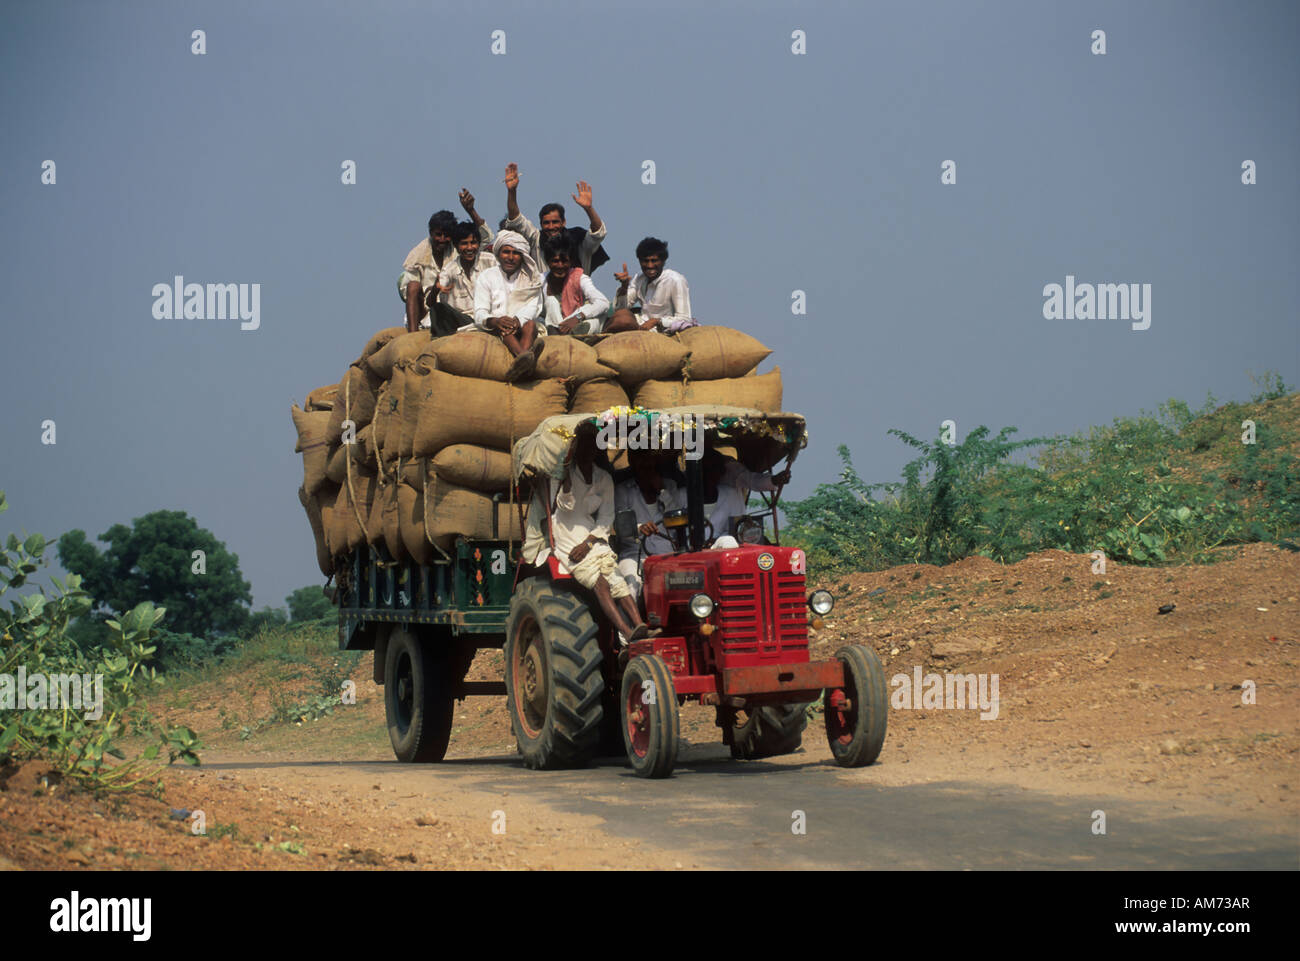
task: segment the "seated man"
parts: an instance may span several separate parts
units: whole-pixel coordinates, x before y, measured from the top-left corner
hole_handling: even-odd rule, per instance
[[[536,319],[540,309],[541,278],[523,237],[512,231],[503,231],[497,235],[492,250],[498,264],[482,271],[475,282],[474,319],[477,325],[500,336],[516,359],[505,377],[509,383],[522,379],[532,373],[544,343],[539,337],[539,325]]]
[[[653,535],[646,538],[645,555],[671,553],[674,549],[673,542],[656,530],[666,512],[686,508],[685,492],[672,480],[663,476],[658,463],[659,455],[652,451],[635,449],[628,451],[628,461],[633,473],[631,477],[619,484],[615,491],[615,511],[631,511],[636,519],[638,536],[622,543],[619,548],[618,569],[639,597],[642,589],[642,581],[639,563],[641,535]]]
[[[788,469],[774,476],[767,472],[749,471],[737,461],[711,448],[705,451],[703,464],[705,515],[711,525],[714,549],[734,548],[739,545],[731,529],[734,521],[746,514],[748,495],[751,490],[770,492],[789,482],[790,474]]]
[[[575,203],[584,209],[589,219],[590,231],[577,227],[567,227],[563,205],[548,202],[539,212],[540,230],[521,214],[517,203],[516,192],[519,180],[517,164],[511,163],[506,167],[507,203],[507,220],[501,229],[510,229],[520,233],[531,243],[534,258],[538,263],[542,262],[541,240],[567,234],[577,252],[574,264],[581,267],[589,277],[609,259],[601,244],[607,233],[604,223],[592,206],[592,191],[590,185],[582,181],[577,184],[578,194],[571,195]]]
[[[664,266],[668,257],[668,248],[664,241],[648,236],[637,245],[636,254],[642,270],[630,283],[626,262],[615,278],[620,284],[615,299],[613,315],[605,327],[606,333],[638,329],[647,330],[658,329],[671,333],[698,324],[691,314],[688,285],[683,275]],[[641,304],[640,318],[629,308]]]
[[[406,325],[409,332],[431,325],[427,320],[427,305],[420,293],[434,288],[442,269],[455,260],[452,235],[456,222],[455,214],[446,210],[441,210],[432,215],[428,223],[429,235],[408,253],[398,280],[399,295],[406,305]],[[481,216],[476,213],[474,196],[466,188],[460,191],[461,204],[477,226],[482,244],[492,244],[493,235]]]
[[[574,253],[572,244],[568,236],[562,233],[543,241],[543,250],[549,270],[544,280],[542,295],[545,308],[545,321],[549,333],[570,334],[591,334],[600,333],[604,317],[609,307],[609,301],[595,286],[581,268],[573,265]]]
[[[491,252],[481,250],[479,229],[471,221],[458,223],[452,230],[452,237],[458,256],[442,270],[438,277],[436,286],[426,291],[426,298],[431,299],[433,335],[438,336],[475,327],[474,310],[475,285],[481,273],[495,265],[496,261]],[[436,294],[436,299],[430,298],[430,294]]]
[[[595,431],[582,430],[571,447],[566,475],[555,496],[550,523],[550,535],[561,572],[568,572],[584,587],[593,590],[605,615],[621,635],[629,641],[639,640],[649,635],[626,581],[618,572],[618,561],[609,544],[610,526],[613,520],[615,496],[613,479],[607,467],[597,464],[598,450]],[[534,564],[543,563],[552,551],[543,544],[541,550],[527,560]],[[536,546],[535,540],[525,546]]]

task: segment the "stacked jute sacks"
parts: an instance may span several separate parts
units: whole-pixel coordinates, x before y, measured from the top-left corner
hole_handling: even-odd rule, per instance
[[[291,409],[305,468],[299,495],[314,532],[319,566],[326,575],[334,571],[333,559],[367,543],[385,546],[393,559],[430,563],[460,536],[484,538],[496,537],[521,540],[520,514],[510,489],[510,448],[548,416],[568,412],[596,412],[632,405],[650,408],[697,404],[724,404],[780,411],[782,391],[779,368],[761,376],[753,372],[771,351],[748,334],[722,327],[696,327],[675,335],[636,331],[610,335],[592,345],[573,337],[549,336],[531,381],[509,384],[503,381],[513,359],[499,338],[473,330],[431,340],[427,331],[409,333],[396,326],[375,334],[338,384],[312,390],[304,407]]]

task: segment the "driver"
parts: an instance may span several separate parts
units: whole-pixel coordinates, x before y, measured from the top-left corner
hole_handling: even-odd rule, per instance
[[[712,549],[727,549],[739,546],[732,532],[732,526],[736,519],[746,514],[749,491],[771,492],[790,482],[789,468],[774,476],[767,472],[749,471],[738,461],[723,454],[714,448],[705,450],[703,466],[705,514],[710,523],[715,538]]]
[[[642,581],[638,557],[640,553],[640,536],[645,536],[645,555],[670,553],[674,550],[673,542],[656,530],[666,512],[686,508],[685,493],[672,479],[664,477],[659,466],[659,455],[653,451],[634,449],[628,451],[628,459],[633,475],[618,485],[615,491],[615,511],[631,511],[636,519],[639,537],[624,542],[620,547],[618,569],[639,598],[642,588]]]

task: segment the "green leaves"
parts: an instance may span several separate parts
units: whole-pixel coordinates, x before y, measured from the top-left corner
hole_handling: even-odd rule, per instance
[[[1013,441],[1014,428],[1005,428],[995,436],[981,426],[956,445],[926,441],[898,429],[889,431],[920,454],[903,468],[901,481],[872,485],[859,478],[846,447],[838,448],[843,467],[836,483],[820,485],[807,499],[782,504],[787,514],[786,539],[807,549],[812,565],[836,571],[875,569],[920,561],[941,564],[976,554],[1009,563],[1046,547],[1085,553],[1100,548],[1112,559],[1144,564],[1207,559],[1215,546],[1265,540],[1293,545],[1300,537],[1300,462],[1294,454],[1300,435],[1290,404],[1257,411],[1238,404],[1218,407],[1211,397],[1199,412],[1177,399],[1161,405],[1158,414],[1127,418],[1068,437]],[[1248,416],[1257,421],[1256,444],[1242,444],[1240,424]],[[1014,463],[1010,455],[1035,444],[1037,466]]]
[[[93,601],[75,572],[65,579],[51,578],[51,590],[38,589],[9,600],[7,608],[0,608],[0,673],[14,674],[22,666],[29,678],[46,677],[41,701],[32,701],[26,710],[0,713],[0,756],[47,759],[67,777],[95,791],[126,790],[156,775],[161,748],[167,747],[170,758],[197,765],[199,742],[193,731],[183,727],[161,732],[144,709],[142,698],[157,681],[145,663],[156,650],[153,642],[166,611],[148,600],[137,604],[121,617],[106,621],[93,643],[79,644],[68,631],[74,620],[88,612]],[[0,595],[23,584],[38,567],[47,543],[41,535],[28,535],[22,541],[11,535],[0,553]],[[132,760],[119,742],[129,727],[133,733],[157,734],[160,741]]]

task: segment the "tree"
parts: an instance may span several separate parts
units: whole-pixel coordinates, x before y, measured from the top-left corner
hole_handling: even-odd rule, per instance
[[[169,630],[203,636],[239,630],[248,620],[252,586],[241,577],[237,557],[186,513],[179,511],[156,511],[133,520],[131,528],[118,523],[97,538],[109,546],[102,552],[87,539],[83,530],[71,530],[60,538],[57,555],[66,569],[82,576],[84,587],[100,607],[116,612],[128,611],[146,600],[166,609]]]
[[[297,589],[286,598],[290,621],[295,622],[314,620],[329,616],[333,613],[334,607],[320,586],[312,585]]]

